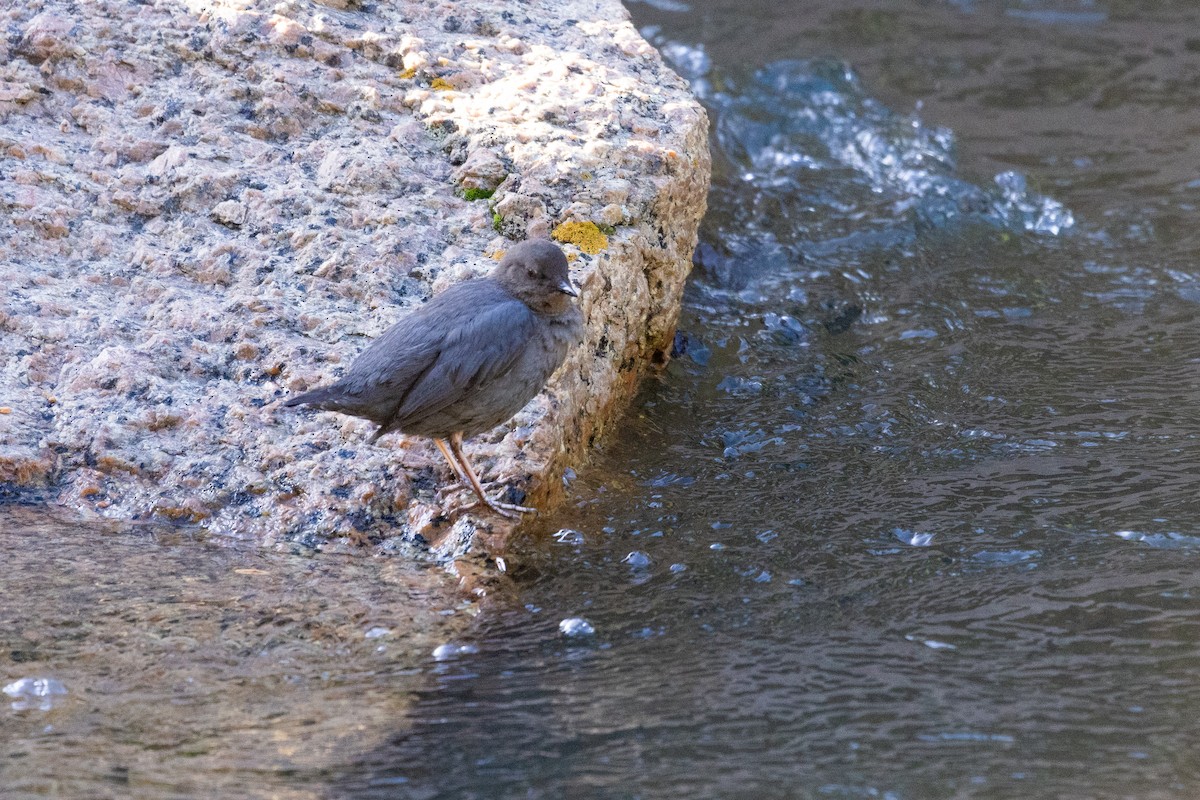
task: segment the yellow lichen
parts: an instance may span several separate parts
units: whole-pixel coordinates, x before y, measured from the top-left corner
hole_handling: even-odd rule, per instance
[[[606,249],[608,245],[607,237],[594,222],[586,221],[571,220],[562,223],[556,227],[552,233],[553,238],[562,242],[576,245],[580,250],[590,255],[594,255]]]
[[[416,75],[417,71],[416,66],[410,67],[402,71],[399,75],[399,79],[411,79]]]
[[[433,90],[444,91],[454,90],[455,87],[448,81],[441,77],[437,77],[432,80],[430,85]]]

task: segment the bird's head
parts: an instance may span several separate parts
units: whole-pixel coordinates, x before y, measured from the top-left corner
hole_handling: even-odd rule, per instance
[[[557,314],[566,311],[571,302],[571,298],[578,296],[578,290],[570,281],[568,262],[562,250],[553,242],[543,239],[535,239],[519,243],[510,248],[492,275],[504,288],[539,313]]]

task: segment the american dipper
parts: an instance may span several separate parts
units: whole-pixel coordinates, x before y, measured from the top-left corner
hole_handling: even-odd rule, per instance
[[[579,294],[570,281],[567,261],[560,247],[547,240],[531,240],[513,246],[489,276],[460,282],[439,294],[389,328],[357,357],[341,381],[288,399],[284,406],[305,405],[365,418],[379,425],[370,443],[393,431],[432,438],[459,478],[470,484],[482,504],[511,519],[533,509],[488,499],[462,448],[463,439],[484,432],[509,419],[537,394],[582,334],[582,314],[570,298]]]

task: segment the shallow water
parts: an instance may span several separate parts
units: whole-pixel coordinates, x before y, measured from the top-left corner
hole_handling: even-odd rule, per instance
[[[468,624],[471,608],[451,592],[442,574],[391,559],[313,558],[212,544],[177,530],[149,527],[122,529],[104,523],[62,523],[36,511],[9,506],[0,522],[0,687],[0,798],[314,798],[324,796],[324,783],[364,749],[384,744],[438,665],[429,653]]]
[[[413,725],[335,780],[331,797],[1185,797],[1200,793],[1200,503],[1196,489],[1200,436],[1194,410],[1200,384],[1200,236],[1200,14],[1189,4],[895,2],[861,11],[839,3],[694,2],[686,12],[659,0],[630,6],[639,23],[691,78],[713,114],[716,173],[700,259],[681,326],[688,348],[638,400],[622,435],[571,486],[576,507],[551,521],[523,558],[524,606],[483,619],[475,640],[480,652],[459,657],[412,711]],[[558,635],[559,621],[582,615],[596,630],[590,638]]]
[[[151,528],[94,536],[10,510],[0,530],[2,682],[53,677],[67,693],[0,698],[0,794],[6,797],[558,798],[562,797],[1195,798],[1200,787],[1200,505],[1197,497],[1200,273],[1200,12],[1189,3],[897,1],[862,8],[812,1],[798,11],[758,0],[633,3],[634,18],[692,80],[713,114],[715,181],[676,360],[638,399],[623,430],[571,484],[572,503],[513,559],[522,596],[472,624],[438,577],[415,574],[394,560],[316,558],[224,548]]]

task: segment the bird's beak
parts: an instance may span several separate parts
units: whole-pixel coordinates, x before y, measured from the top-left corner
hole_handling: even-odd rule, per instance
[[[563,281],[557,288],[563,293],[573,297],[578,297],[579,295],[578,289],[568,280]]]

